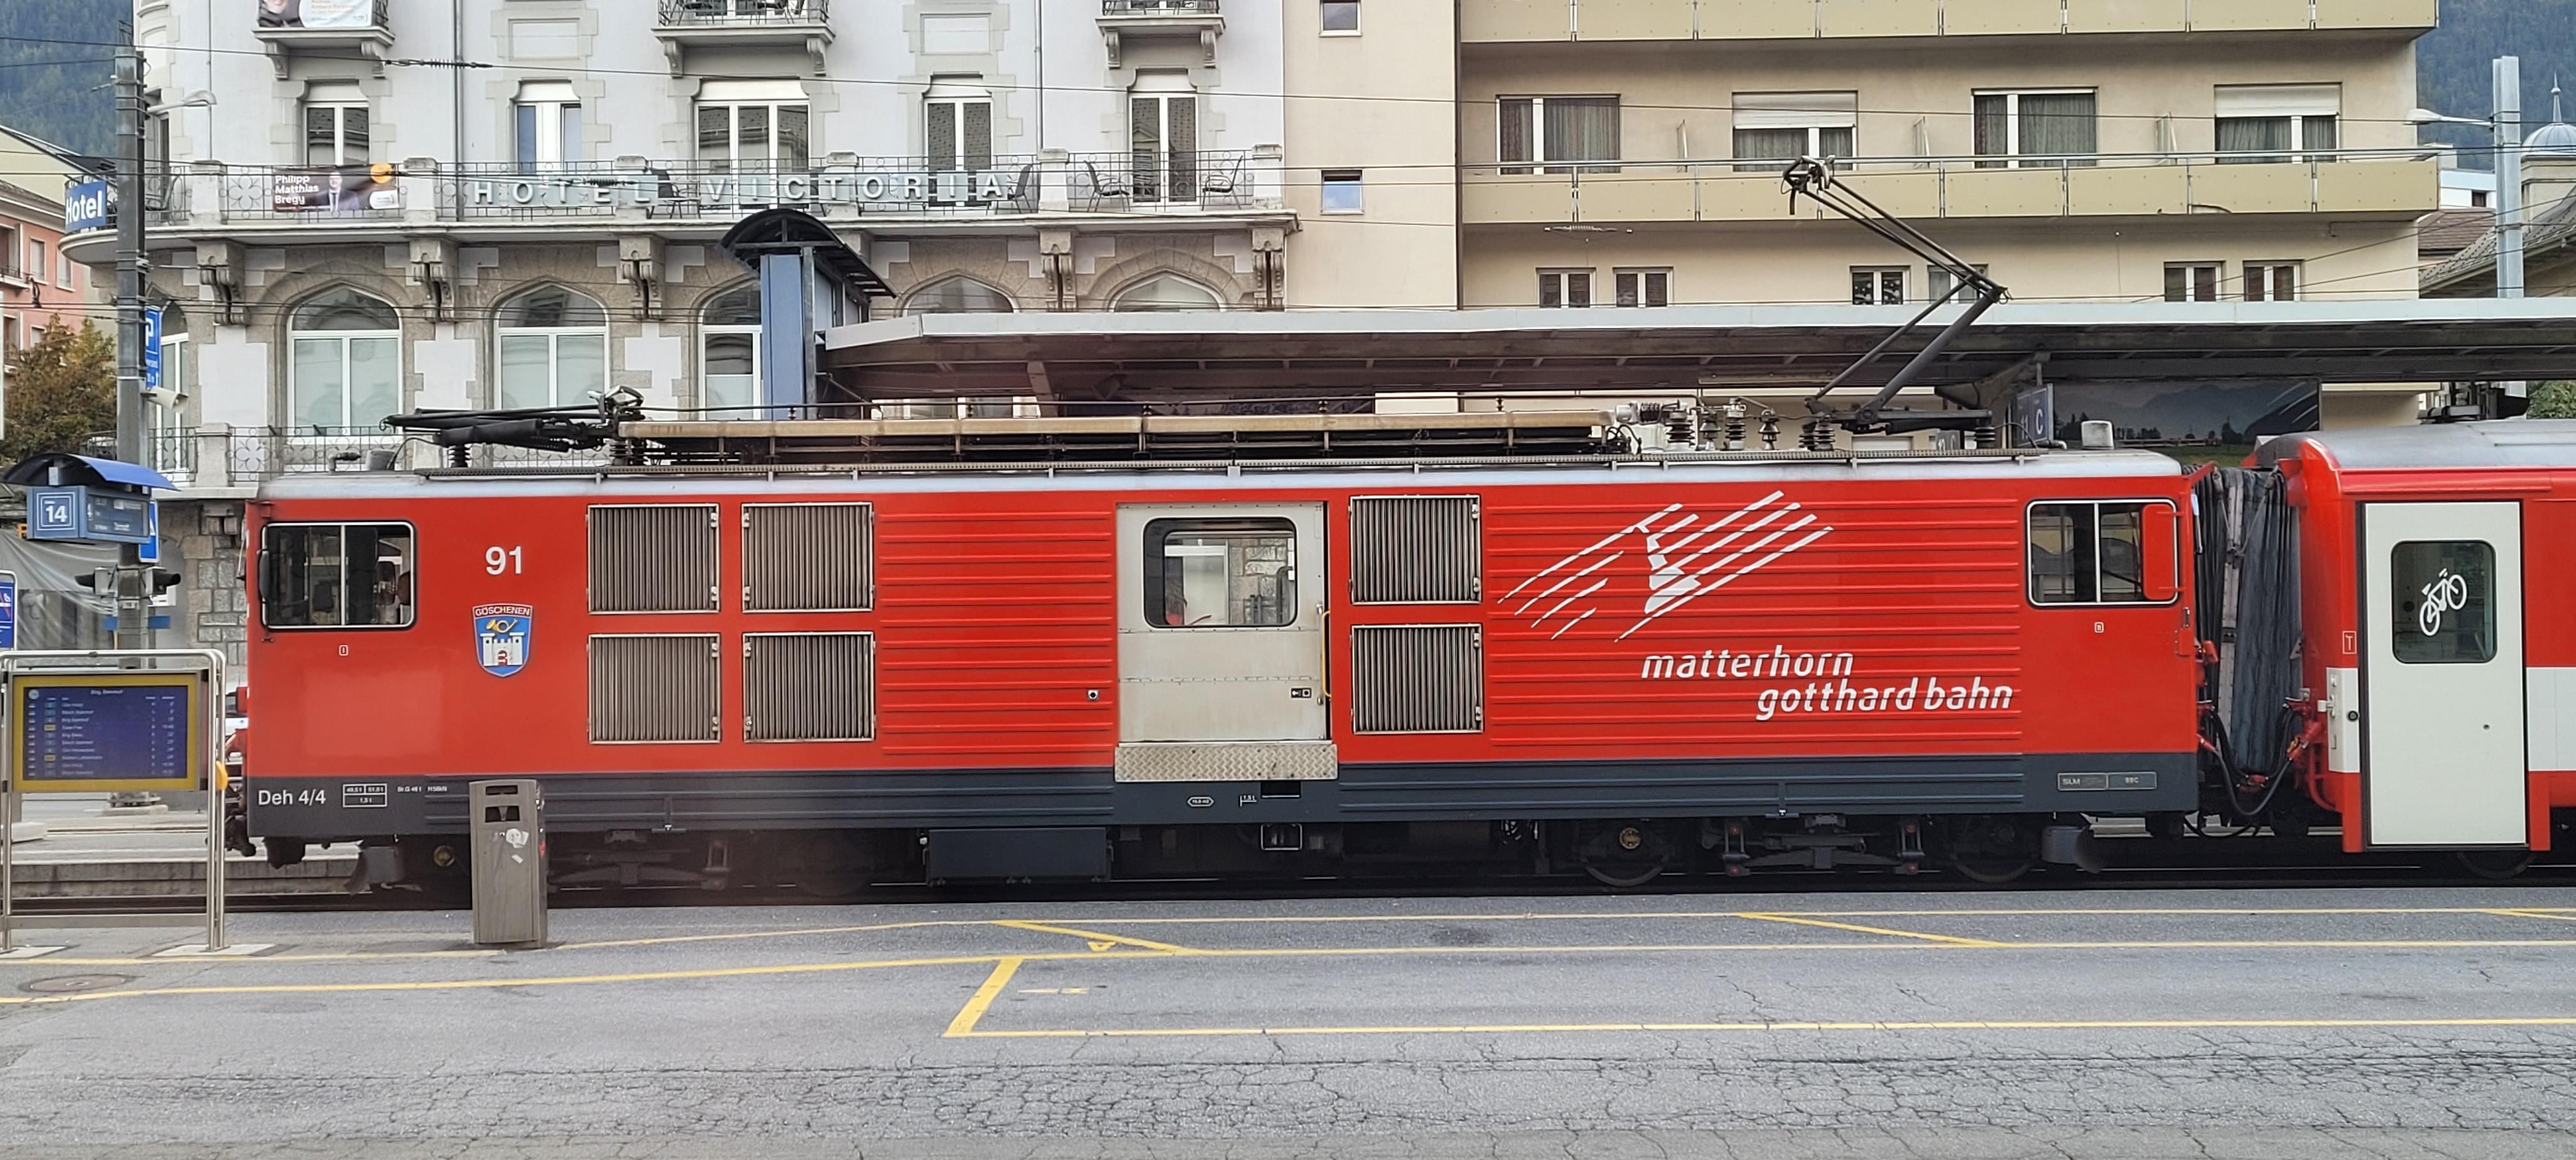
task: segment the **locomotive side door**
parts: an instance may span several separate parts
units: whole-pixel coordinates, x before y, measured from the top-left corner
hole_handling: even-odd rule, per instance
[[[2378,503],[2361,505],[2363,772],[2368,841],[2373,846],[2520,846],[2527,841],[2526,709],[2520,504],[2511,502]]]
[[[1120,720],[1119,779],[1169,781],[1328,778],[1335,774],[1326,721],[1323,512],[1321,503],[1122,505],[1118,513]]]

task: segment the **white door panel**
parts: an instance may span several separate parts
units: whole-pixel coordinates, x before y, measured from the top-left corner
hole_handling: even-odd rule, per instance
[[[2520,506],[2513,502],[2369,504],[2362,507],[2363,742],[2367,838],[2375,846],[2523,845],[2526,841],[2527,778]]]
[[[1321,504],[1234,504],[1226,505],[1127,505],[1118,509],[1120,716],[1122,742],[1242,742],[1319,740],[1326,737],[1323,606],[1325,563]]]

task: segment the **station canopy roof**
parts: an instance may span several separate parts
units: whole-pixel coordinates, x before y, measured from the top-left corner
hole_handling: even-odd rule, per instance
[[[839,327],[826,332],[822,369],[842,394],[877,399],[1004,394],[1065,398],[1302,396],[1400,391],[1738,390],[1792,391],[1819,387],[1913,315],[1914,307],[1746,305],[1636,308],[1269,312],[925,314]],[[2440,299],[2265,303],[2007,303],[1992,310],[1918,380],[1928,387],[1973,383],[2030,368],[2035,355],[2045,382],[2317,380],[2326,383],[2419,383],[2576,378],[2576,299]],[[1850,381],[1852,387],[1876,387],[1896,371],[1956,309],[1948,307]]]

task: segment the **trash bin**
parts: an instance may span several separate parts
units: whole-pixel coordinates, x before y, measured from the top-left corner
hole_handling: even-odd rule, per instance
[[[470,783],[469,802],[472,849],[473,938],[477,945],[535,945],[546,941],[547,881],[542,796],[535,780],[493,780]]]

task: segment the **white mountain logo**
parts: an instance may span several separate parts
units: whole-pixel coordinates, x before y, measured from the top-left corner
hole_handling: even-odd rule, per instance
[[[1609,585],[1608,566],[1632,551],[1642,552],[1647,570],[1647,588],[1639,618],[1615,639],[1622,640],[1701,596],[1725,586],[1817,541],[1834,530],[1795,502],[1783,502],[1784,492],[1776,491],[1719,518],[1703,521],[1699,513],[1682,513],[1683,504],[1671,504],[1536,573],[1503,597],[1506,603],[1551,577],[1557,578],[1516,607],[1512,615],[1527,615],[1543,602],[1554,600],[1530,622],[1533,628],[1560,621],[1550,639],[1561,637],[1599,611],[1602,602],[1592,599]],[[1713,563],[1700,562],[1723,551]]]

